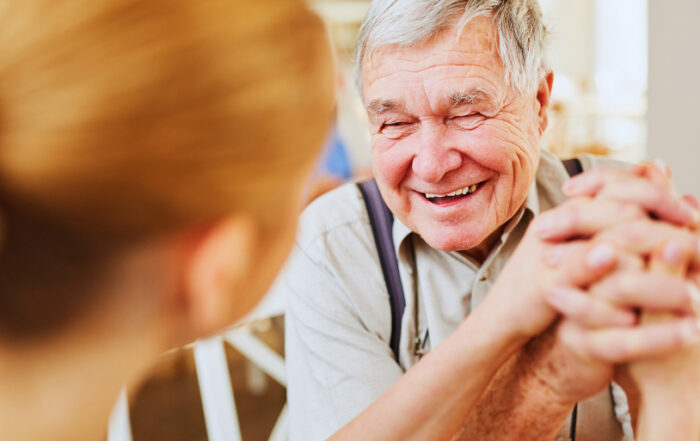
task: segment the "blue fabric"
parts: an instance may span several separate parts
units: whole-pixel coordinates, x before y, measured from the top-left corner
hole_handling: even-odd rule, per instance
[[[333,126],[328,140],[324,148],[320,164],[317,173],[331,175],[344,180],[348,179],[352,176],[352,172],[350,163],[344,143],[340,137],[336,126]]]

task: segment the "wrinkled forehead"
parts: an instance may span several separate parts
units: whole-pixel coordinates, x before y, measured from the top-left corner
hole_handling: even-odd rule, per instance
[[[488,73],[499,76],[505,80],[505,74],[498,50],[498,34],[491,17],[476,17],[460,30],[455,23],[423,42],[412,45],[384,45],[368,53],[363,63],[361,73],[364,96],[372,89],[375,82],[398,76],[423,76],[451,70],[467,74],[471,71],[478,75]]]

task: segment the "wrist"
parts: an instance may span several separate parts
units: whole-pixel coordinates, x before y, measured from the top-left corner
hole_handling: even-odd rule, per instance
[[[523,347],[518,356],[518,365],[524,382],[533,394],[563,410],[570,409],[585,395],[572,378],[575,374],[571,374],[570,357],[553,348],[556,347],[556,333],[548,331],[529,342]]]
[[[556,374],[549,372],[549,368],[542,368],[528,360],[528,356],[525,354],[521,363],[521,382],[523,391],[526,392],[531,399],[537,402],[545,403],[555,411],[567,415],[571,411],[578,400],[563,392],[565,388],[558,384]]]
[[[478,338],[480,342],[484,354],[488,354],[496,360],[498,360],[499,365],[525,346],[530,338],[515,328],[506,324],[513,322],[507,320],[502,317],[501,310],[497,308],[490,308],[487,302],[485,302],[474,310],[462,324],[460,328],[465,338],[470,339]]]

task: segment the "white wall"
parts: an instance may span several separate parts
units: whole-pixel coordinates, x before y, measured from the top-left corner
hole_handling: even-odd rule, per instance
[[[586,79],[590,82],[594,76],[595,70],[595,2],[588,0],[540,0],[545,22],[551,34],[550,44],[548,50],[549,60],[555,73],[555,83],[557,74],[563,74],[578,79]],[[591,83],[580,86],[591,87]]]
[[[661,158],[671,165],[678,190],[684,193],[692,193],[700,197],[700,0],[649,0],[649,95],[648,124],[649,130],[648,149],[650,158]]]

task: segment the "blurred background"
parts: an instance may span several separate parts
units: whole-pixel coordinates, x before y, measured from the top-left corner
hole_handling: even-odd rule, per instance
[[[551,34],[549,61],[555,73],[550,127],[543,146],[562,157],[571,157],[584,152],[611,156],[630,161],[661,157],[672,167],[679,190],[699,194],[700,184],[694,165],[700,163],[700,125],[696,103],[700,102],[700,62],[696,56],[700,38],[694,18],[700,16],[700,3],[695,0],[540,0]],[[283,307],[278,299],[270,298],[246,326],[220,338],[197,344],[206,349],[197,353],[197,345],[168,353],[155,365],[150,376],[141,383],[130,387],[128,398],[115,413],[110,436],[111,441],[136,440],[185,441],[215,439],[211,426],[216,418],[222,418],[243,441],[285,439],[284,373],[279,371],[283,353]],[[369,137],[363,108],[354,84],[352,56],[357,32],[369,5],[368,0],[310,0],[312,6],[327,22],[339,63],[337,120],[318,168],[309,200],[347,180],[368,174],[370,159]],[[213,376],[208,383],[204,371]]]

